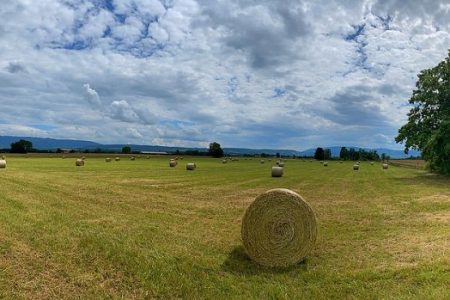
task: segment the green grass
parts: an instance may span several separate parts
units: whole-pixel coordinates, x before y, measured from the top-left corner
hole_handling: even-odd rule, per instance
[[[330,162],[328,168],[317,163],[287,160],[284,178],[270,178],[270,163],[260,164],[258,158],[222,164],[220,159],[186,158],[175,168],[168,168],[168,157],[105,163],[103,158],[88,158],[85,167],[76,168],[74,158],[8,157],[8,168],[0,171],[0,298],[177,298],[288,299],[292,298],[327,299],[357,298],[362,299],[450,299],[450,179],[412,169],[393,167],[384,172],[379,164],[362,163],[360,172],[353,171],[351,163]],[[300,193],[313,207],[318,217],[319,233],[317,244],[307,260],[286,270],[268,269],[254,264],[244,253],[240,237],[241,217],[252,200],[262,192],[275,187],[289,188]],[[198,169],[190,173],[183,168],[187,161],[196,161]]]

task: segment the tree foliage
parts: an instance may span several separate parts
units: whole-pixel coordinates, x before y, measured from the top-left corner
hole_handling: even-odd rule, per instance
[[[409,102],[413,106],[408,114],[408,122],[400,129],[395,141],[405,143],[405,154],[411,149],[415,149],[423,151],[424,157],[429,163],[429,165],[432,169],[439,170],[445,173],[450,174],[446,166],[444,166],[446,159],[445,155],[446,151],[437,148],[437,145],[444,146],[445,142],[442,138],[448,136],[448,124],[450,121],[450,50],[448,57],[436,66],[432,68],[421,71],[419,75],[417,83]]]
[[[125,147],[122,147],[122,153],[126,154],[130,154],[131,152],[131,147],[127,146],[123,146]]]
[[[319,160],[324,160],[325,158],[325,152],[323,148],[319,147],[318,147],[315,152],[314,157],[314,159]]]
[[[224,152],[219,143],[215,142],[211,143],[210,142],[208,153],[211,156],[217,158],[223,157],[224,156]]]
[[[11,144],[11,148],[10,152],[13,153],[27,153],[33,151],[32,142],[25,140],[21,139],[21,140]]]

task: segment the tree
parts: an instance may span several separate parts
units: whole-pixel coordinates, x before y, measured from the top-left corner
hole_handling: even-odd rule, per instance
[[[224,156],[224,152],[219,143],[215,142],[211,143],[210,142],[208,153],[211,156],[217,158],[223,157]]]
[[[21,140],[11,144],[11,153],[25,153],[30,152],[33,150],[32,146],[32,142],[25,140],[21,139]]]
[[[340,151],[340,155],[339,155],[341,160],[347,160],[349,155],[349,153],[346,147],[342,147]]]
[[[331,150],[329,149],[325,149],[324,152],[324,160],[328,160],[331,159],[332,153],[331,155]]]
[[[124,146],[122,149],[122,153],[125,154],[130,154],[131,152],[131,147],[127,146]]]
[[[280,158],[281,156],[279,152],[276,153],[276,158]]]
[[[418,81],[409,102],[413,106],[408,114],[408,122],[400,128],[398,135],[395,142],[404,143],[406,154],[411,149],[421,150],[431,169],[450,174],[450,170],[446,166],[448,155],[445,149],[439,149],[437,144],[445,148],[448,144],[448,139],[445,141],[444,137],[448,137],[448,124],[450,121],[450,50],[448,55],[445,59],[435,67],[421,71],[418,76]]]
[[[319,160],[324,160],[325,154],[325,152],[323,148],[319,147],[318,147],[315,152],[314,157],[314,159]]]

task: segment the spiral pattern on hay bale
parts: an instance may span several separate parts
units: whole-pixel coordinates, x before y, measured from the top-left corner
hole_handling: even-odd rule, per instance
[[[268,191],[257,197],[253,203],[248,207],[243,218],[241,232],[244,248],[251,259],[264,266],[273,267],[287,267],[298,263],[304,259],[310,252],[314,246],[317,235],[317,224],[315,215],[312,209],[306,201],[299,194],[287,189],[274,189]]]
[[[1,159],[0,162],[0,169],[5,169],[7,165],[6,160],[5,159]]]
[[[272,166],[272,177],[282,177],[284,173],[284,171],[283,167],[278,166],[274,166],[273,168]]]

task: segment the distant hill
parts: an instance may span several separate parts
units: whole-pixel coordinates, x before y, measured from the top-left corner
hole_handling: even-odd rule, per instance
[[[152,145],[118,144],[102,144],[89,141],[80,140],[60,139],[29,137],[5,136],[0,136],[0,148],[5,149],[10,148],[10,144],[21,139],[29,140],[33,143],[33,147],[37,149],[42,150],[71,149],[79,151],[100,149],[114,151],[120,151],[124,145],[130,146],[133,151],[169,152],[192,150],[207,151],[205,148],[176,147]],[[308,149],[303,151],[299,151],[286,149],[259,149],[237,148],[224,148],[226,155],[257,155],[263,153],[274,156],[277,152],[284,156],[313,156],[315,152],[315,148]],[[420,152],[416,151],[411,151],[408,155],[404,154],[402,150],[397,150],[381,148],[373,149],[363,148],[367,150],[376,150],[378,154],[384,153],[392,158],[397,159],[407,158],[411,156],[420,156]],[[330,149],[333,157],[339,157],[341,146],[325,147],[323,148]],[[360,149],[357,147],[346,147],[351,148]]]

